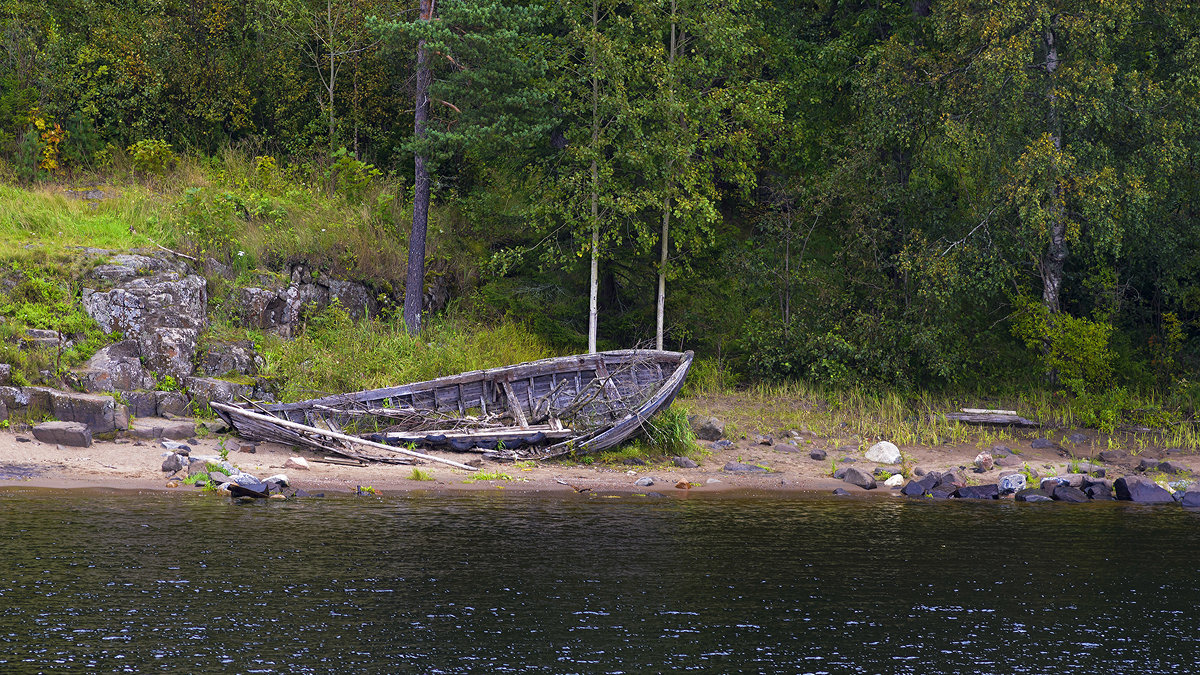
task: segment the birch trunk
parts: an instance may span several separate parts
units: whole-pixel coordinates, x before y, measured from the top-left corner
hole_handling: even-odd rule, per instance
[[[600,237],[599,232],[599,175],[597,159],[594,154],[590,164],[591,178],[590,210],[591,238],[591,258],[590,263],[588,349],[590,354],[597,352],[598,315],[598,273]],[[599,0],[592,0],[592,47],[590,56],[592,95],[592,127],[591,140],[593,153],[598,152],[600,130],[599,107],[598,37],[599,9]]]

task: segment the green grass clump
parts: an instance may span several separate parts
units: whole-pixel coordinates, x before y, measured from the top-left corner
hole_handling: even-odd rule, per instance
[[[431,472],[417,468],[413,468],[412,472],[408,477],[409,480],[420,481],[432,481],[434,478]]]
[[[265,343],[265,374],[280,383],[279,395],[283,401],[303,400],[324,393],[339,393],[422,381],[456,373],[534,360],[555,355],[547,346],[520,324],[509,321],[488,325],[442,318],[433,320],[419,337],[410,336],[399,318],[355,322],[335,304],[314,318],[304,333],[290,341],[270,339]]]
[[[465,480],[464,483],[474,483],[480,481],[513,481],[514,479],[511,475],[498,471],[478,471]]]

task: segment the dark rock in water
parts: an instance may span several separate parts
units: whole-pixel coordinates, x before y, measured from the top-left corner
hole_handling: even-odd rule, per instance
[[[1084,488],[1084,492],[1091,500],[1114,500],[1111,487],[1103,484],[1093,484]]]
[[[929,496],[934,499],[946,499],[953,498],[958,488],[939,486],[930,491]]]
[[[793,454],[797,454],[802,452],[801,449],[793,445],[780,443],[774,446],[774,450],[778,452]]]
[[[731,461],[726,463],[723,471],[735,473],[767,473],[768,469],[762,466],[754,465]]]
[[[901,493],[906,496],[915,497],[923,497],[927,492],[926,487],[916,480],[911,480],[901,488]]]
[[[1157,470],[1163,473],[1175,475],[1190,471],[1185,466],[1171,461],[1164,461],[1157,464]]]
[[[1200,508],[1200,489],[1192,488],[1185,491],[1182,497],[1181,502],[1182,506],[1188,508]]]
[[[1085,434],[1076,432],[1076,433],[1071,434],[1068,438],[1069,441],[1074,444],[1079,444],[1086,443],[1091,439]]]
[[[1017,492],[1014,500],[1024,502],[1048,502],[1053,501],[1052,497],[1043,490],[1031,488]]]
[[[311,494],[304,490],[297,488],[293,496],[297,498],[306,498],[312,496]]]
[[[827,454],[825,450],[817,448],[810,451],[810,458],[819,461],[823,461],[827,458]]]
[[[1073,487],[1059,485],[1052,494],[1053,500],[1074,503],[1080,503],[1088,501],[1089,497],[1083,491]]]
[[[673,464],[677,467],[682,468],[696,468],[700,465],[693,460],[689,458],[681,456],[677,456],[672,459]]]
[[[1170,503],[1174,501],[1171,493],[1146,478],[1135,476],[1124,476],[1114,481],[1114,489],[1118,500],[1129,501],[1140,503]]]
[[[956,493],[958,498],[963,499],[997,499],[999,495],[998,484],[989,484],[985,485],[959,487]]]
[[[951,487],[956,488],[966,483],[966,477],[959,471],[948,471],[940,476],[938,483],[938,487]]]
[[[849,467],[842,467],[835,470],[832,477],[839,480],[844,479]]]
[[[1128,456],[1125,452],[1118,450],[1106,450],[1099,453],[1097,457],[1102,462],[1110,463],[1119,462]]]
[[[643,466],[648,465],[646,461],[640,458],[631,457],[624,460],[623,459],[623,463],[627,465],[639,466]]]
[[[230,482],[237,485],[257,493],[266,494],[268,489],[265,482],[249,474],[243,473],[239,473],[229,477]]]
[[[907,496],[919,497],[929,493],[938,486],[940,475],[936,472],[931,472],[915,480],[910,481],[902,488],[901,492]]]
[[[846,490],[842,488],[837,488],[833,490],[832,494],[840,496],[848,496],[850,493]]]
[[[866,490],[876,489],[877,485],[875,479],[870,475],[860,469],[853,467],[847,468],[842,480],[860,487]]]
[[[722,450],[733,446],[735,444],[729,440],[719,440],[710,444],[709,448],[713,450]]]
[[[1039,438],[1031,441],[1031,448],[1036,449],[1046,449],[1055,447],[1055,443],[1045,438]]]
[[[237,498],[250,498],[261,499],[268,498],[269,494],[264,484],[262,490],[255,490],[232,482],[228,484],[229,491],[231,496]]]

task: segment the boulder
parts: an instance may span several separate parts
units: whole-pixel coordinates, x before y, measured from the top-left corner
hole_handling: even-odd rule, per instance
[[[8,419],[9,413],[6,404],[0,399],[0,421],[4,421]]]
[[[176,417],[185,417],[191,415],[191,399],[186,395],[181,392],[175,391],[158,391],[154,393],[157,415],[163,417],[173,416]]]
[[[230,403],[236,400],[240,396],[251,396],[253,392],[253,387],[249,385],[218,379],[202,377],[192,377],[187,379],[187,388],[197,405],[206,405],[210,402]]]
[[[842,480],[846,482],[867,490],[875,489],[877,486],[875,479],[870,475],[859,469],[854,467],[850,467],[845,470]]]
[[[1138,460],[1137,470],[1143,472],[1149,470],[1157,469],[1159,463],[1156,458],[1142,457]]]
[[[839,496],[848,496],[850,493],[843,488],[840,487],[833,490],[832,494]]]
[[[1069,481],[1065,478],[1056,476],[1043,479],[1040,484],[1040,487],[1049,494],[1053,492],[1053,490],[1060,486],[1069,485]]]
[[[961,499],[997,499],[999,495],[998,484],[989,484],[985,485],[959,487],[956,493],[957,497]]]
[[[1023,460],[1017,456],[1009,454],[997,457],[993,460],[996,467],[1017,467],[1022,466]]]
[[[727,472],[738,473],[769,473],[768,469],[761,466],[731,461],[726,463],[723,470]]]
[[[1068,440],[1073,444],[1081,444],[1089,442],[1090,437],[1083,433],[1077,432],[1069,435]]]
[[[194,423],[156,418],[141,418],[133,421],[126,435],[141,439],[159,439],[164,438],[182,440],[194,437],[196,429]]]
[[[714,417],[698,415],[692,415],[687,418],[697,439],[708,441],[718,441],[724,436],[725,428],[724,422]]]
[[[865,455],[866,460],[882,464],[888,464],[893,465],[902,463],[902,456],[900,450],[892,443],[888,441],[880,441],[869,448]]]
[[[89,447],[92,443],[91,431],[86,424],[72,421],[50,421],[33,426],[33,433],[35,438],[42,442],[75,447]]]
[[[1039,438],[1031,441],[1031,449],[1047,449],[1055,447],[1055,443],[1049,439],[1043,438]]]
[[[199,333],[207,327],[207,296],[205,279],[195,275],[182,276],[175,271],[163,271],[147,277],[122,278],[119,286],[107,291],[84,288],[82,295],[83,308],[107,332],[118,331],[137,342],[146,367],[162,376],[170,375],[178,381],[190,375]]]
[[[1128,456],[1124,451],[1116,450],[1106,450],[1100,452],[1097,457],[1100,461],[1108,463],[1113,463],[1121,461]]]
[[[840,480],[844,479],[849,467],[842,467],[835,470],[831,476],[835,479]]]
[[[650,477],[646,476],[637,479],[634,483],[635,486],[644,487],[648,487],[654,485],[654,480]]]
[[[756,435],[755,438],[755,443],[759,445],[768,446],[773,446],[773,440],[770,436],[760,435]]]
[[[1112,500],[1114,499],[1111,487],[1103,484],[1092,484],[1083,489],[1084,493],[1092,500]]]
[[[310,465],[303,457],[293,456],[287,459],[284,464],[284,468],[298,470],[310,470]]]
[[[1027,484],[1026,477],[1020,473],[1013,473],[1001,477],[998,484],[999,494],[1003,495],[1018,492],[1025,489]]]
[[[158,392],[148,391],[135,391],[133,392],[125,392],[122,396],[128,407],[130,415],[135,418],[154,417],[158,415],[156,396]]]
[[[1135,476],[1124,476],[1113,481],[1117,500],[1130,501],[1141,503],[1169,503],[1174,501],[1171,493],[1147,478]]]
[[[0,363],[0,385],[8,385],[11,379],[12,366],[7,363]]]
[[[826,460],[827,456],[827,452],[825,450],[818,448],[814,448],[809,454],[811,459],[818,461],[822,461]]]
[[[188,460],[187,456],[183,456],[176,453],[169,453],[164,460],[161,466],[161,471],[169,473],[173,473],[181,470],[188,465]]]
[[[153,388],[156,384],[154,379],[142,364],[140,348],[138,341],[129,339],[102,348],[86,363],[85,368],[79,373],[81,386],[89,393],[119,391],[123,392]]]
[[[1056,501],[1062,501],[1072,503],[1081,503],[1089,500],[1089,496],[1078,488],[1067,485],[1060,485],[1052,492],[1052,498]]]
[[[904,479],[902,475],[896,474],[891,476],[884,481],[884,485],[891,488],[900,487],[903,483]]]
[[[1183,473],[1190,473],[1190,470],[1186,467],[1178,463],[1170,461],[1164,461],[1157,464],[1157,470],[1166,474],[1177,475]]]
[[[700,465],[693,460],[689,458],[681,456],[671,458],[673,465],[680,468],[696,468]]]
[[[802,452],[800,448],[790,444],[781,444],[774,445],[773,449],[774,451],[789,454],[797,454]]]
[[[1105,467],[1089,462],[1078,462],[1076,466],[1077,471],[1084,474],[1092,474],[1099,473],[1101,476],[1106,471]]]
[[[953,498],[958,488],[940,486],[933,489],[929,494],[930,497],[934,499],[946,499]]]
[[[1030,488],[1017,492],[1014,500],[1024,502],[1048,502],[1053,501],[1052,495],[1043,490],[1034,488]]]
[[[939,484],[940,474],[934,473],[928,473],[916,480],[911,481],[903,487],[902,492],[905,496],[919,497],[929,493]]]
[[[110,396],[49,390],[49,408],[53,416],[59,420],[85,423],[92,433],[99,434],[127,428],[129,423],[128,408],[123,404],[119,404]]]
[[[995,466],[993,458],[989,453],[979,453],[976,457],[973,463],[978,472],[984,472],[991,471]]]
[[[1196,488],[1190,488],[1184,492],[1181,501],[1181,506],[1188,508],[1200,508],[1200,489]]]
[[[257,354],[252,343],[248,341],[239,342],[219,342],[209,344],[200,362],[200,368],[204,375],[216,377],[231,375],[254,375],[262,364],[262,357]]]

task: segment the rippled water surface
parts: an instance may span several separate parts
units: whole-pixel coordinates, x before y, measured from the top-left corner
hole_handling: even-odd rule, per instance
[[[1124,505],[986,504],[816,498],[721,500],[673,500],[489,496],[332,499],[235,505],[211,495],[49,492],[0,490],[0,672],[161,671],[296,672],[822,672],[911,673],[1193,672],[1200,649],[1200,516],[1173,507],[1141,508]]]

